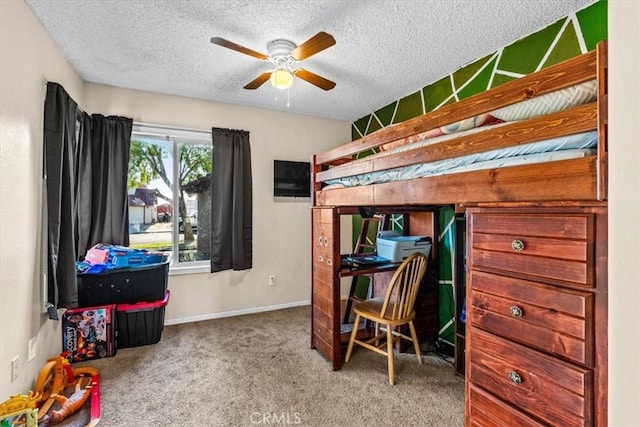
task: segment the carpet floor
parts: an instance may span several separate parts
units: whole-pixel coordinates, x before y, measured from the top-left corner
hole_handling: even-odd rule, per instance
[[[117,356],[84,363],[100,369],[101,383],[101,420],[98,426],[221,426],[290,425],[327,427],[336,426],[431,426],[454,427],[464,425],[464,380],[454,373],[453,366],[432,353],[423,354],[424,365],[418,364],[414,354],[395,354],[396,385],[388,385],[386,358],[356,346],[351,361],[338,371],[332,371],[329,363],[315,350],[310,349],[310,306],[269,312],[165,327],[159,344],[117,350]]]

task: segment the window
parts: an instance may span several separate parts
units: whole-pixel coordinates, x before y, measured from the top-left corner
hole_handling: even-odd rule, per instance
[[[134,125],[131,140],[128,180],[130,247],[159,251],[172,255],[171,267],[209,265],[210,253],[210,234],[212,150],[211,136],[209,132],[175,129],[160,126]]]

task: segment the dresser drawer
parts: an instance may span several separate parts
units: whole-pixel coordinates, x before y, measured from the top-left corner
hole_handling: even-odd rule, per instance
[[[562,260],[577,261],[584,263],[589,261],[588,251],[589,247],[587,240],[576,240],[560,239],[545,237],[533,237],[522,234],[489,234],[475,233],[473,237],[473,247],[477,249],[502,252],[511,254],[540,256]]]
[[[498,335],[512,339],[587,366],[593,366],[593,294],[586,292],[545,285],[534,282],[506,277],[478,271],[471,271],[468,315],[470,324],[490,331]]]
[[[471,384],[469,390],[469,400],[468,405],[471,422],[469,426],[478,427],[543,427],[547,425],[527,416],[522,412],[481,389]]]
[[[555,283],[562,284],[568,282],[589,287],[593,287],[593,269],[586,263],[532,256],[480,250],[473,248],[471,252],[472,265],[475,267],[495,269],[530,276],[541,279],[550,279]]]
[[[576,240],[592,240],[593,228],[593,219],[591,214],[510,214],[488,213],[478,213],[473,215],[471,225],[473,233],[518,235],[569,239]]]
[[[592,287],[594,282],[594,223],[593,216],[589,214],[576,215],[562,214],[507,214],[479,213],[473,215],[470,224],[471,237],[470,250],[470,263],[471,267],[495,269],[542,279],[549,279],[554,283],[563,284],[567,282]]]
[[[584,369],[550,356],[506,340],[471,326],[469,337],[469,379],[472,385],[476,385],[534,417],[554,426],[584,426],[592,425],[592,370]]]

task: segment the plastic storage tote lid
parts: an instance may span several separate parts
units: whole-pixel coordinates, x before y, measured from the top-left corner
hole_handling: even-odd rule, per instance
[[[124,311],[142,311],[151,310],[162,307],[166,306],[168,303],[170,295],[170,290],[166,290],[164,299],[156,301],[148,302],[142,302],[131,304],[117,304],[115,309],[119,312]]]

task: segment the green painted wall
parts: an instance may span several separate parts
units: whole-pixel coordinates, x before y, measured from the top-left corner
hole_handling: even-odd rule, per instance
[[[601,0],[578,11],[469,64],[411,94],[391,103],[352,123],[352,136],[354,140],[387,126],[401,122],[481,92],[522,76],[595,49],[597,42],[607,39],[607,0]],[[452,252],[455,239],[453,223],[453,210],[448,207],[440,209],[440,235],[440,338],[453,343],[453,323],[454,309],[452,285]],[[355,220],[354,229],[359,230],[359,221]]]

